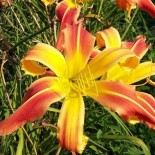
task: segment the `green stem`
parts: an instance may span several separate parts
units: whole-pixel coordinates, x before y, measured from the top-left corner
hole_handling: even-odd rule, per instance
[[[122,36],[121,40],[123,40],[127,34],[129,32],[133,22],[139,10],[137,7],[136,9],[129,23],[129,24],[126,29],[123,35]]]
[[[107,108],[103,108],[109,112],[120,125],[124,130],[128,136],[132,136],[132,134],[125,124],[123,122],[116,113],[113,112]]]
[[[97,16],[101,15],[100,14],[103,3],[104,0],[101,0],[100,6],[98,11]],[[94,30],[96,31],[97,24],[96,22]]]
[[[98,12],[97,16],[98,15],[99,16],[102,8],[103,2],[105,0],[101,0],[100,6]]]
[[[145,19],[143,17],[141,11],[140,13],[140,17],[142,21],[146,32],[149,32]]]
[[[24,145],[24,137],[23,130],[20,128],[19,127],[18,134],[19,140],[16,152],[16,155],[21,155],[23,151]]]
[[[105,149],[104,147],[93,140],[89,138],[89,142],[90,142],[98,147],[99,147],[104,150],[107,151],[106,147]]]

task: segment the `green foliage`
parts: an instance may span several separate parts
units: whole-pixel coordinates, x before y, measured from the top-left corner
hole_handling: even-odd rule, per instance
[[[24,73],[21,69],[20,60],[30,48],[38,42],[48,43],[54,46],[56,41],[57,34],[59,30],[59,23],[55,15],[55,4],[48,6],[48,15],[44,6],[39,0],[14,0],[11,6],[7,6],[0,10],[0,62],[1,66],[0,83],[0,120],[2,120],[10,115],[12,112],[10,105],[10,103],[15,111],[21,104],[22,97],[29,86],[36,78],[24,74]],[[127,124],[119,118],[116,114],[109,111],[98,105],[92,100],[88,98],[86,102],[85,133],[90,139],[83,155],[143,155],[141,154],[150,155],[155,155],[154,147],[155,145],[155,132],[143,125],[142,124],[132,125]],[[123,40],[133,40],[138,35],[146,35],[149,43],[152,43],[152,47],[149,53],[145,56],[144,60],[150,60],[154,61],[155,57],[155,49],[154,45],[155,39],[154,35],[155,33],[154,20],[144,12],[137,9],[132,12],[132,19],[129,21],[126,17],[126,13],[115,6],[114,0],[93,0],[90,2],[84,5],[80,17],[85,19],[84,24],[87,30],[94,34],[98,31],[111,26],[117,28],[121,35]],[[55,129],[50,126],[43,127],[42,122],[48,123],[56,125],[61,103],[50,106],[49,110],[41,120],[33,123],[28,123],[22,128],[10,135],[4,137],[0,137],[0,155],[31,155],[35,154],[42,155],[51,155],[56,154],[59,146]],[[137,89],[147,92],[155,96],[155,89],[149,85],[145,85]],[[66,155],[70,153],[63,149],[59,155]],[[96,15],[92,17],[87,17],[87,13]],[[49,18],[51,23],[48,23],[48,16]]]

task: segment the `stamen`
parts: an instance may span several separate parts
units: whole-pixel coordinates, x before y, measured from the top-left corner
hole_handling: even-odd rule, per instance
[[[79,77],[81,88],[81,89],[85,89],[86,85],[85,84],[84,79],[82,74],[79,74],[80,79]]]
[[[148,77],[146,82],[153,86],[155,86],[155,82],[154,82],[149,78]]]
[[[90,86],[95,86],[96,95],[98,96],[98,91],[96,83],[94,79],[95,79],[90,69],[89,64],[88,66],[89,74],[91,79],[93,79],[91,81],[92,85]]]
[[[82,72],[81,72],[77,75],[75,80],[73,80],[77,83],[78,87],[77,90],[78,90],[84,94],[85,97],[86,95],[86,89],[90,89],[91,87],[95,87],[95,91],[97,96],[98,96],[98,91],[97,87],[96,82],[94,79],[93,75],[88,65],[88,74],[86,74]]]

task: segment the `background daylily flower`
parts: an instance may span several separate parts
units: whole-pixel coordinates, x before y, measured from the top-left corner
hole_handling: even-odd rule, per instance
[[[120,8],[128,12],[128,18],[130,18],[131,10],[136,8],[137,5],[140,9],[141,9],[145,11],[154,18],[155,18],[155,6],[152,2],[151,0],[116,0],[116,5]]]
[[[80,13],[80,7],[76,7],[76,6],[72,1],[68,0],[65,0],[57,4],[56,11],[56,15],[59,20],[61,24],[60,25],[60,31],[58,37],[57,43],[56,44],[56,48],[60,51],[62,51],[63,38],[63,34],[62,30],[65,28],[66,24],[73,24],[77,22],[77,19]]]
[[[88,2],[91,0],[63,0],[63,1],[57,4],[56,9],[56,15],[60,22],[60,31],[58,35],[58,38],[56,43],[56,47],[59,51],[63,51],[63,34],[62,30],[65,28],[66,24],[73,24],[77,22],[80,12],[81,6],[79,4],[81,3]]]
[[[32,83],[23,99],[23,105],[15,112],[11,116],[0,122],[0,135],[8,135],[27,122],[36,120],[44,114],[49,106],[55,102],[64,99],[63,102],[58,121],[58,138],[60,143],[60,147],[65,148],[74,152],[82,153],[88,141],[88,137],[83,134],[84,117],[85,113],[85,107],[83,97],[87,96],[91,97],[97,101],[102,105],[116,112],[124,119],[128,122],[133,124],[139,122],[145,123],[149,127],[155,129],[155,99],[150,95],[135,91],[135,87],[123,83],[118,81],[103,80],[99,80],[99,77],[105,73],[122,59],[136,56],[133,52],[126,48],[114,48],[106,49],[101,52],[90,61],[89,60],[93,50],[95,39],[96,38],[82,28],[82,21],[72,25],[66,25],[66,27],[63,31],[64,39],[64,55],[55,48],[49,45],[43,43],[39,43],[29,50],[22,60],[22,68],[28,73],[34,75],[44,74],[46,68],[39,65],[40,63],[49,68],[55,73],[55,76],[46,76],[39,79]],[[31,63],[32,67],[29,67]]]
[[[129,58],[128,59],[123,62],[124,63],[121,62],[110,68],[107,74],[106,72],[106,76],[104,75],[103,74],[103,78],[107,78],[109,80],[121,80],[125,82],[126,83],[131,84],[137,82],[141,80],[149,77],[153,75],[155,75],[155,64],[151,62],[150,61],[137,64],[137,60],[136,62],[135,59]],[[115,28],[111,27],[102,31],[99,31],[96,35],[97,44],[98,48],[106,47],[107,48],[116,48],[121,47],[130,49],[133,53],[135,53],[137,57],[139,60],[139,62],[146,53],[150,47],[151,45],[145,43],[146,39],[146,37],[144,36],[137,36],[135,40],[132,42],[121,42],[121,39],[119,33]]]

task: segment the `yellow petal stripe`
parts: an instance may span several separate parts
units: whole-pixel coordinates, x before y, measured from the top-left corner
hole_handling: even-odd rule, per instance
[[[84,29],[82,27],[82,21],[80,21],[76,24],[72,25],[66,25],[66,28],[62,31],[64,31],[64,53],[66,61],[68,66],[69,74],[69,78],[71,78],[75,76],[84,68],[88,61],[93,50],[95,39],[95,37],[93,36],[88,32]]]

